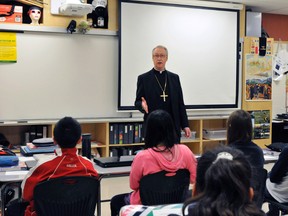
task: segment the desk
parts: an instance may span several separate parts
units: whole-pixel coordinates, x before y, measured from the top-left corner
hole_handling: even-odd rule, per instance
[[[102,203],[101,196],[101,182],[102,178],[109,176],[124,175],[129,175],[131,170],[131,166],[115,167],[104,168],[99,166],[95,164],[94,165],[95,169],[98,173],[99,175],[99,179],[100,183],[98,196],[97,211],[97,215],[100,216],[101,216],[101,201]]]
[[[99,166],[94,163],[95,170],[96,170],[99,175],[99,179],[100,183],[98,196],[97,211],[97,216],[101,216],[101,201],[102,203],[101,196],[101,179],[108,176],[126,175],[130,175],[129,174],[131,170],[131,166],[119,167],[104,168]],[[1,189],[1,200],[3,201],[5,200],[4,193],[5,188],[6,188],[12,184],[17,184],[19,188],[19,195],[17,196],[21,197],[21,183],[24,178],[29,171],[25,170],[26,171],[12,171],[0,172],[0,180],[3,184],[2,188]],[[52,154],[38,154],[33,157],[18,157],[20,158],[27,161],[27,160],[32,161],[39,160],[43,161],[47,160],[51,160],[51,159],[56,156]],[[2,212],[2,216],[4,216],[4,205],[2,205],[1,208]]]

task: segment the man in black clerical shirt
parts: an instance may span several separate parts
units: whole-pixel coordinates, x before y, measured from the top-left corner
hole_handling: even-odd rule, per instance
[[[165,66],[168,59],[168,51],[166,47],[159,45],[152,50],[152,57],[154,65],[153,69],[143,74],[138,76],[136,96],[135,107],[143,113],[144,113],[144,132],[145,130],[145,122],[149,114],[153,111],[157,109],[162,109],[167,111],[172,117],[174,121],[177,138],[176,142],[180,143],[181,130],[184,130],[186,137],[190,137],[191,133],[189,126],[187,115],[183,98],[182,90],[179,77],[178,75],[166,70]]]

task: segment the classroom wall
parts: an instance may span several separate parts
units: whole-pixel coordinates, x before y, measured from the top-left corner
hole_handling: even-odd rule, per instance
[[[273,14],[263,13],[262,16],[262,25],[265,30],[269,35],[269,37],[274,38],[276,42],[277,41],[279,40],[286,41],[288,40],[288,16],[286,15]]]
[[[274,54],[276,54],[277,50],[278,42],[280,39],[280,48],[286,50],[287,53],[288,45],[288,17],[287,15],[283,15],[263,13],[262,16],[262,26],[269,36],[275,39],[274,50]],[[286,77],[284,77],[281,80],[277,81],[273,81],[272,98],[273,98],[272,103],[272,113],[274,119],[278,113],[286,113]]]

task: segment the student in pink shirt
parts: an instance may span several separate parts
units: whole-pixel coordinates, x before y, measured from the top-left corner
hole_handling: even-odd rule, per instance
[[[128,194],[121,194],[113,197],[110,204],[111,212],[111,216],[117,216],[122,206],[130,204],[141,204],[139,188],[140,179],[144,176],[164,170],[173,173],[180,169],[187,169],[190,173],[190,181],[192,185],[195,181],[197,161],[191,150],[185,145],[179,144],[175,144],[176,136],[173,122],[169,113],[163,110],[155,110],[149,114],[147,121],[147,125],[145,139],[145,149],[136,155],[132,164],[130,175],[130,186],[133,192]]]

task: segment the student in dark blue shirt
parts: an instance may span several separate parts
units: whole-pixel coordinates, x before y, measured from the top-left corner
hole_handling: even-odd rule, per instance
[[[287,203],[288,201],[288,151],[288,147],[285,147],[280,154],[278,159],[277,161],[272,168],[268,178],[266,182],[266,186],[265,197],[281,203]],[[266,216],[278,216],[279,214],[279,209],[270,204],[269,207],[269,211]]]
[[[265,160],[264,159],[263,150],[257,145],[252,141],[252,122],[250,114],[246,111],[242,110],[235,110],[229,117],[227,123],[227,142],[229,146],[235,149],[242,151],[249,162],[252,168],[252,173],[251,186],[253,187],[255,194],[253,199],[256,203],[259,208],[261,208],[263,203],[263,193],[261,189],[262,187],[262,182],[259,180],[262,176],[264,165]]]

